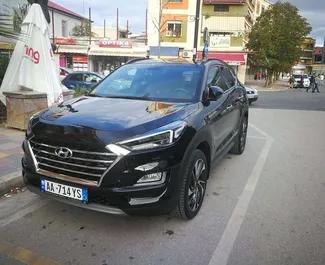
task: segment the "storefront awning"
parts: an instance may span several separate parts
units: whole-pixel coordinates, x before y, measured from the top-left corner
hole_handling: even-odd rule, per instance
[[[74,45],[57,45],[58,49],[57,52],[59,53],[63,53],[80,54],[87,54],[88,52],[88,46]]]
[[[90,49],[88,54],[90,55],[105,56],[114,56],[133,57],[144,57],[147,55],[147,51],[146,48],[108,48],[98,47],[94,47]]]
[[[211,52],[209,53],[208,54],[208,58],[218,59],[223,61],[231,65],[245,65],[246,63],[245,55],[240,53],[236,54],[237,53],[215,53]],[[200,55],[201,59],[202,57],[202,52]]]

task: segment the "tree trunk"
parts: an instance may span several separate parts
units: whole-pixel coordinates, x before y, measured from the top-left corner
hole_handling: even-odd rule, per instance
[[[268,85],[270,85],[274,82],[272,82],[274,73],[275,72],[271,70],[269,71],[268,72]]]

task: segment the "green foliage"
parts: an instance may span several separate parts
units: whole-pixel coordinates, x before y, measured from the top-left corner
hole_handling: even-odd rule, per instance
[[[304,18],[299,14],[299,10],[293,5],[287,2],[283,3],[279,1],[266,11],[258,18],[256,23],[252,28],[247,46],[248,50],[256,51],[257,53],[252,59],[256,64],[268,69],[270,79],[274,72],[289,71],[295,62],[299,60],[302,53],[301,45],[306,36],[311,32],[312,28],[305,18]]]
[[[82,86],[77,85],[76,89],[75,90],[74,96],[75,98],[80,97],[86,94],[89,90]]]
[[[89,35],[91,28],[91,22],[87,20],[84,20],[80,25],[76,25],[73,29],[72,34],[73,32],[73,36],[78,36],[80,37],[89,36]],[[94,34],[92,31],[91,33],[92,37]]]
[[[20,5],[18,8],[14,8],[13,11],[13,27],[15,32],[20,33],[21,31],[21,26],[24,20],[28,13],[28,9],[29,5],[27,4],[22,4],[24,5]]]
[[[9,54],[0,54],[0,86],[2,83],[2,81],[6,72],[7,66],[8,68],[9,60]]]

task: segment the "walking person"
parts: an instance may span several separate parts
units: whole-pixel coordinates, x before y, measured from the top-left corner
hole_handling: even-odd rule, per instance
[[[312,89],[312,92],[314,90],[315,80],[315,76],[312,74],[310,78],[310,83],[309,87],[306,88],[306,92],[310,91],[308,90],[311,89]]]
[[[289,79],[288,83],[289,81],[289,89],[292,90],[293,90],[294,86],[293,88],[295,81],[293,74]]]
[[[312,91],[312,93],[315,93],[315,89],[318,93],[320,93],[319,90],[318,85],[319,87],[320,78],[315,77],[315,80],[314,85]]]
[[[323,72],[320,76],[320,85],[323,86],[324,86],[324,77],[325,77]]]

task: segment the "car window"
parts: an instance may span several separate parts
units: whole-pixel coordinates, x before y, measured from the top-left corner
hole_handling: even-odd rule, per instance
[[[216,82],[217,74],[218,74],[220,70],[219,67],[215,66],[210,69],[209,69],[207,81],[207,85],[210,87],[211,86],[216,86]]]
[[[99,84],[90,94],[93,95],[112,97],[138,97],[155,100],[176,101],[186,102],[194,99],[200,89],[199,90],[199,85],[202,80],[203,66],[190,64],[186,65],[176,64],[160,64],[156,65],[148,64],[131,64],[120,67]]]
[[[301,78],[301,75],[295,75],[294,78]]]
[[[101,81],[102,79],[102,78],[96,75],[92,74],[84,74],[84,81],[87,82],[92,82],[97,83]]]
[[[83,81],[83,75],[81,74],[73,74],[70,76],[70,80],[73,81]]]
[[[224,69],[224,75],[226,80],[227,80],[229,88],[233,88],[231,87],[235,86],[235,82],[236,84],[234,76],[232,74],[229,69],[225,68]]]

